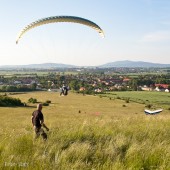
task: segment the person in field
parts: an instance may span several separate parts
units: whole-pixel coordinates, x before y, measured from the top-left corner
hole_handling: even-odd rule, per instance
[[[41,135],[44,140],[47,140],[47,135],[44,130],[43,128],[45,128],[48,132],[49,130],[49,128],[45,125],[44,121],[44,117],[42,111],[42,104],[38,104],[37,106],[37,110],[35,110],[32,114],[32,122],[35,133],[35,138],[37,138]]]
[[[69,88],[63,84],[63,86],[62,86],[60,96],[62,95],[63,96],[69,95],[68,94],[68,90]]]

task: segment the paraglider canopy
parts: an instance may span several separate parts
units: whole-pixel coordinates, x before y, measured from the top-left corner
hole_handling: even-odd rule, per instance
[[[153,110],[154,111],[145,109],[144,111],[146,115],[150,114],[151,115],[158,114],[163,111],[163,109]]]
[[[85,25],[94,29],[103,37],[104,37],[104,33],[103,31],[98,25],[91,21],[84,18],[73,16],[50,16],[52,17],[43,18],[35,21],[29,24],[24,28],[21,31],[18,36],[16,40],[16,44],[18,44],[19,39],[28,31],[33,28],[36,27],[46,24],[52,23],[63,22],[68,22],[81,24]]]

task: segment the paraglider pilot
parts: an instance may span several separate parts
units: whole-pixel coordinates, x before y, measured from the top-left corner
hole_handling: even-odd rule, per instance
[[[63,87],[62,85],[60,96],[63,95],[67,95],[68,93],[68,87],[63,84]]]
[[[32,114],[32,122],[35,133],[35,138],[37,138],[41,135],[44,140],[47,140],[47,134],[45,133],[43,128],[45,128],[48,132],[49,130],[49,129],[44,123],[44,117],[41,111],[42,111],[42,104],[38,104],[37,106],[37,110],[35,110]]]

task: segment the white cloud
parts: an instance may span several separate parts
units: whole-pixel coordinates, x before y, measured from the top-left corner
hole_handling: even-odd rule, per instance
[[[169,41],[170,39],[170,31],[156,31],[158,32],[153,32],[145,35],[142,39],[141,41],[146,42],[158,42]]]

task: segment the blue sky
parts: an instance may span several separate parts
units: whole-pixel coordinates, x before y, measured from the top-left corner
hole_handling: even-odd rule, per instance
[[[121,60],[144,61],[158,63],[166,63],[170,64],[170,0],[85,0],[35,0],[24,1],[4,0],[0,0],[0,52],[0,65],[7,65],[45,63],[51,62],[78,65],[98,65]],[[28,24],[41,18],[52,16],[58,16],[60,15],[65,15],[82,17],[91,20],[100,26],[105,31],[105,37],[103,40],[94,30],[80,24],[60,23],[45,25],[31,30],[23,36],[18,45],[15,44],[16,38],[19,32]]]

